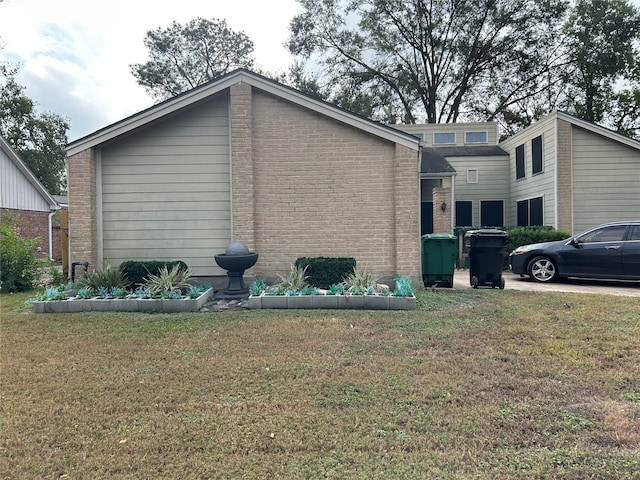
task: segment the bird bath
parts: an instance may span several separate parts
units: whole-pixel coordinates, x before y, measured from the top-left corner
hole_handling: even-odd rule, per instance
[[[253,252],[249,252],[247,246],[240,242],[233,242],[227,246],[225,254],[219,254],[214,256],[216,263],[223,269],[227,271],[228,279],[228,287],[215,293],[215,299],[238,299],[248,297],[249,290],[244,283],[243,279],[244,271],[254,266],[258,259],[258,254]]]

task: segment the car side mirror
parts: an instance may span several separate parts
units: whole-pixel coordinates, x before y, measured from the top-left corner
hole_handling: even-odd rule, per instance
[[[583,243],[575,238],[572,238],[569,243],[571,245],[577,248],[580,248],[582,244]]]

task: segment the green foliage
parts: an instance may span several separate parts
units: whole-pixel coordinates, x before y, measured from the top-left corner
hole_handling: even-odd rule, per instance
[[[77,297],[81,299],[91,299],[95,294],[94,290],[90,287],[86,286],[81,288],[80,288],[77,293]]]
[[[162,267],[157,275],[150,274],[145,280],[149,293],[153,296],[160,296],[170,294],[176,290],[185,292],[192,286],[189,282],[191,275],[189,271],[181,268],[181,265],[176,264],[169,270],[166,266]]]
[[[129,284],[129,282],[120,269],[112,267],[108,262],[105,262],[102,269],[98,269],[87,273],[85,277],[80,279],[76,282],[79,287],[90,287],[96,292],[100,293],[100,288],[106,288],[107,290],[118,287],[127,288]]]
[[[56,285],[60,285],[64,283],[65,279],[62,270],[56,266],[54,262],[50,260],[49,263],[49,274],[51,278],[51,284]]]
[[[394,278],[394,280],[396,283],[396,287],[392,295],[400,297],[410,297],[415,296],[415,292],[411,283],[411,281],[408,277],[399,275]]]
[[[342,283],[337,283],[339,284],[334,284],[330,286],[330,287],[327,291],[327,295],[343,295],[345,292],[345,285]]]
[[[335,284],[341,283],[353,270],[356,266],[356,259],[348,257],[300,257],[295,261],[295,266],[302,267],[306,267],[309,283],[320,288],[326,289]]]
[[[309,277],[306,274],[307,266],[301,266],[293,265],[287,277],[278,274],[280,281],[278,285],[286,290],[296,290],[300,291],[309,285],[307,281]]]
[[[38,277],[38,267],[39,263],[36,258],[37,248],[40,242],[39,238],[34,239],[22,238],[15,226],[3,222],[0,226],[0,292],[16,292],[29,290],[33,287]]]
[[[131,260],[121,263],[120,269],[125,277],[127,278],[132,285],[144,285],[145,279],[148,275],[158,275],[160,271],[163,267],[168,268],[173,268],[176,264],[183,270],[188,270],[188,266],[182,261],[139,261]]]
[[[349,274],[344,281],[347,292],[357,295],[362,295],[367,293],[370,287],[375,289],[379,280],[378,276],[364,270],[357,270],[354,266],[352,273]]]
[[[211,20],[197,18],[184,25],[174,21],[170,28],[160,28],[147,32],[144,43],[148,50],[150,60],[143,64],[131,64],[131,72],[139,84],[144,87],[148,94],[156,100],[164,100],[196,87],[240,67],[251,68],[253,64],[253,42],[242,32],[235,32],[228,27],[225,20]]]
[[[69,127],[68,120],[56,114],[48,112],[36,113],[36,103],[24,94],[24,87],[16,82],[17,69],[7,64],[0,64],[0,133],[50,193],[55,194],[61,194],[65,189],[66,145],[67,141],[66,134]]]
[[[188,294],[189,298],[195,299],[211,288],[211,284],[204,284],[196,286],[190,286]]]
[[[519,246],[530,244],[561,240],[570,237],[569,233],[565,231],[548,228],[522,227],[514,227],[506,230],[508,235],[507,246],[508,250],[512,251]]]
[[[251,283],[249,289],[250,295],[257,296],[261,295],[265,290],[266,290],[267,286],[265,279],[259,278],[261,279],[257,279]]]
[[[290,26],[292,34],[287,45],[292,54],[321,66],[322,75],[318,83],[328,85],[328,97],[346,108],[356,108],[357,112],[388,123],[455,122],[462,113],[495,118],[511,106],[523,103],[554,83],[558,66],[562,61],[558,53],[559,32],[566,5],[562,0],[539,2],[529,1],[453,2],[444,0],[408,2],[397,0],[354,0],[349,2],[300,0],[303,11],[294,17]]]

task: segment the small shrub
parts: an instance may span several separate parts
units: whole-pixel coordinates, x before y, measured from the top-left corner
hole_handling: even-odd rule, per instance
[[[356,266],[356,259],[349,257],[300,257],[295,261],[295,266],[300,267],[307,267],[306,272],[308,276],[308,283],[322,289],[328,289],[331,285],[341,283]]]
[[[411,297],[415,295],[413,287],[409,278],[404,276],[396,276],[394,279],[396,283],[396,288],[392,295],[402,297]]]
[[[201,284],[203,285],[195,286],[190,286],[188,294],[189,298],[193,299],[197,298],[212,287],[208,284]]]
[[[331,285],[327,292],[327,295],[343,295],[345,292],[345,285],[342,283],[339,283]]]
[[[86,287],[83,287],[78,290],[77,297],[81,299],[90,299],[94,296],[94,292],[92,288],[90,287],[84,286]]]
[[[281,276],[283,275],[278,275],[280,279],[279,286],[282,286],[286,290],[301,290],[308,286],[307,279],[309,278],[306,274],[307,267],[293,265],[287,277]]]
[[[38,270],[39,262],[36,257],[37,249],[41,239],[32,239],[22,238],[15,227],[7,223],[2,223],[0,226],[0,291],[4,293],[13,292],[18,292],[30,290],[34,285],[39,277]]]
[[[312,286],[309,286],[305,287],[300,291],[301,295],[316,295],[320,293],[318,288]]]
[[[106,288],[107,290],[120,287],[126,289],[129,283],[122,273],[120,269],[112,267],[108,262],[105,262],[102,269],[89,272],[85,277],[78,280],[77,284],[80,288],[85,286],[90,287],[95,291],[98,292],[100,287]]]
[[[189,282],[191,275],[189,271],[182,269],[181,265],[175,264],[170,271],[165,265],[160,270],[157,276],[152,274],[145,278],[145,283],[149,291],[152,296],[167,294],[177,290],[183,292],[183,288],[185,293],[191,286]]]
[[[149,299],[151,298],[151,294],[146,286],[142,285],[137,288],[136,289],[134,293],[138,298],[143,299]]]
[[[355,267],[352,273],[348,275],[344,282],[347,291],[352,294],[358,295],[362,295],[366,293],[370,287],[375,288],[378,282],[379,278],[378,276],[365,271],[367,270],[358,271]]]
[[[250,294],[250,295],[257,296],[261,295],[265,290],[266,290],[267,286],[265,279],[256,279],[256,280],[252,282],[249,288]]]
[[[170,269],[179,264],[181,270],[188,270],[188,266],[182,261],[141,261],[131,260],[121,263],[120,269],[125,277],[129,280],[130,284],[137,286],[144,285],[146,277],[150,275],[158,275],[160,271],[163,267]]]
[[[109,290],[109,295],[114,298],[121,299],[122,299],[126,298],[127,294],[127,290],[121,287],[114,287]]]
[[[111,290],[110,288],[102,286],[98,286],[96,290],[98,298],[107,299],[111,298],[110,292]]]

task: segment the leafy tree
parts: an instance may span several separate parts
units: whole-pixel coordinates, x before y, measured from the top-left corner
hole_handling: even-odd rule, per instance
[[[0,133],[8,142],[50,193],[59,194],[63,192],[65,188],[66,145],[67,141],[66,133],[69,128],[68,120],[54,113],[49,112],[41,113],[36,112],[36,103],[25,95],[24,88],[14,79],[18,69],[10,64],[2,63],[0,67]]]
[[[160,28],[147,32],[144,42],[149,51],[150,60],[146,63],[130,65],[131,71],[138,83],[144,87],[151,97],[160,100],[170,98],[239,67],[251,68],[253,64],[253,42],[243,33],[235,32],[229,28],[224,20],[208,20],[196,17],[184,26],[174,21],[171,27],[165,29]]]
[[[487,119],[496,118],[512,106],[545,92],[550,82],[558,82],[553,74],[563,60],[559,50],[554,48],[566,5],[564,0],[360,0],[299,0],[305,11],[292,19],[288,48],[294,54],[324,67],[321,77],[334,100],[348,108],[358,108],[358,112],[384,121],[421,122],[454,122],[467,115],[476,113]]]
[[[565,79],[568,89],[567,108],[582,118],[594,122],[604,122],[625,133],[630,133],[639,127],[637,121],[640,108],[640,53],[637,46],[640,41],[640,11],[626,0],[579,0],[564,27],[570,65],[566,72]],[[618,88],[622,83],[626,88]]]

